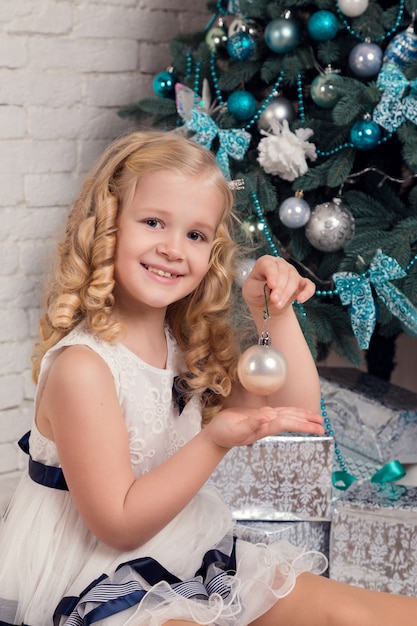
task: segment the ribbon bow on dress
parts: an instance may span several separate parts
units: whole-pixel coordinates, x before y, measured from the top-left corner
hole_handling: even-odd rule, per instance
[[[382,67],[377,80],[377,84],[383,91],[382,97],[380,101],[373,111],[373,120],[388,131],[393,132],[408,119],[413,123],[417,125],[417,79],[410,82],[404,75],[398,65],[392,62],[387,62]],[[410,88],[407,96],[403,99],[403,94],[408,87]]]
[[[350,305],[350,313],[353,332],[361,349],[367,349],[376,324],[376,309],[372,291],[371,284],[382,301],[391,313],[401,321],[403,325],[413,333],[417,332],[417,310],[411,302],[389,281],[407,276],[396,260],[384,254],[380,249],[376,253],[371,263],[368,272],[360,275],[352,272],[341,272],[333,275],[333,279],[343,305]]]

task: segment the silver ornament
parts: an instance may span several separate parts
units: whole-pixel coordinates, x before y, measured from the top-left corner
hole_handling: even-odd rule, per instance
[[[288,367],[285,357],[281,352],[272,346],[268,333],[264,331],[261,336],[258,344],[250,347],[240,357],[238,363],[238,377],[243,387],[253,394],[265,396],[276,392],[282,387],[286,379]]]
[[[356,17],[363,14],[367,9],[369,4],[369,0],[338,0],[338,6],[340,10],[345,16],[352,17]]]
[[[282,202],[279,208],[279,216],[282,223],[289,228],[299,228],[305,225],[309,221],[311,214],[311,210],[308,204],[303,198],[302,194],[299,192],[294,195],[296,196],[288,198]]]
[[[290,124],[295,118],[295,111],[291,102],[283,96],[277,96],[272,99],[260,116],[258,123],[259,130],[269,131],[271,127],[271,122],[276,121],[281,123],[286,119]]]
[[[241,288],[248,277],[254,266],[256,261],[250,258],[246,258],[241,260],[237,268],[235,280],[236,284]]]
[[[332,202],[327,202],[317,205],[311,214],[311,217],[305,228],[305,233],[306,237],[313,247],[324,252],[334,252],[343,248],[344,244],[353,237],[355,230],[354,218],[350,212],[341,202],[341,198],[334,198]]]

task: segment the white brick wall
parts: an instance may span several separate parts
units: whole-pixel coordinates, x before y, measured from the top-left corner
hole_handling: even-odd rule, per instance
[[[207,22],[206,0],[25,0],[0,0],[0,347],[0,513],[4,508],[26,463],[24,456],[17,448],[16,441],[31,425],[33,389],[30,372],[30,357],[36,333],[42,280],[57,233],[88,169],[107,143],[133,124],[119,119],[115,112],[121,106],[151,93],[154,74],[165,69],[170,62],[168,43],[179,31],[189,32],[203,28]]]

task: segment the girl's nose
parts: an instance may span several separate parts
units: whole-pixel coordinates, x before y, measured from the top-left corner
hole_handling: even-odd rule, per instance
[[[182,259],[184,255],[183,250],[178,237],[169,237],[160,242],[157,246],[157,252],[163,256],[167,257],[171,260],[175,260]]]

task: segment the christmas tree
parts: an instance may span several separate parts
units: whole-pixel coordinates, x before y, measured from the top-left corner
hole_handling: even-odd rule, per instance
[[[394,364],[396,339],[400,333],[417,334],[417,67],[417,36],[414,31],[414,14],[417,9],[417,0],[404,0],[391,4],[369,0],[221,0],[207,4],[213,17],[202,32],[181,35],[171,42],[172,66],[154,76],[154,94],[124,107],[118,114],[170,131],[181,132],[214,152],[228,179],[243,182],[236,194],[236,205],[244,233],[253,241],[253,256],[240,268],[242,280],[256,255],[267,253],[285,258],[316,283],[316,295],[303,307],[295,306],[313,354],[319,361],[332,349],[348,363],[359,365],[365,350],[369,372],[389,380]]]

